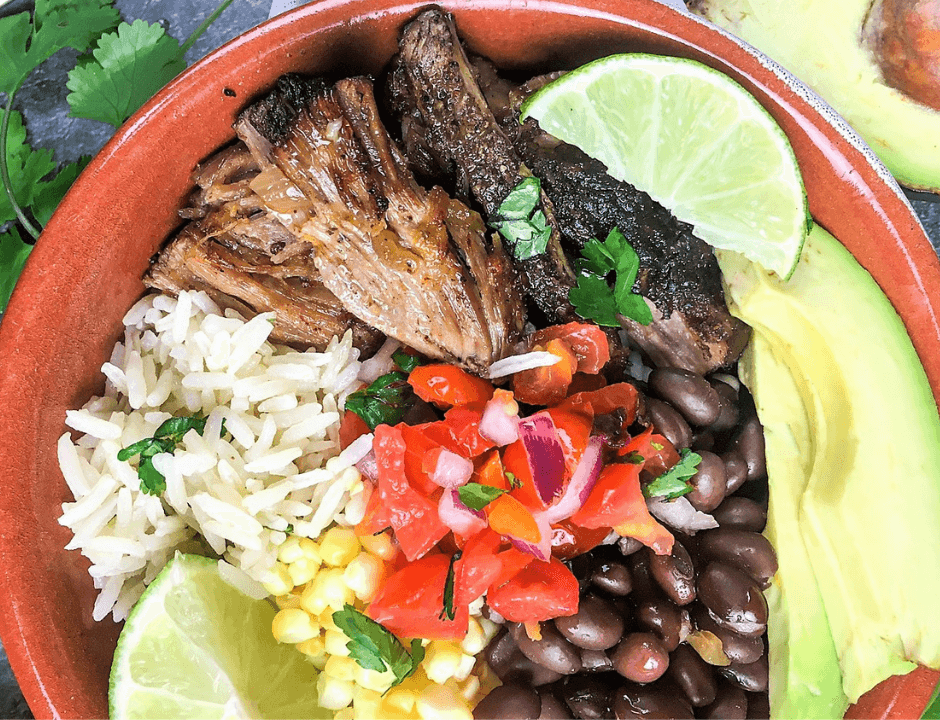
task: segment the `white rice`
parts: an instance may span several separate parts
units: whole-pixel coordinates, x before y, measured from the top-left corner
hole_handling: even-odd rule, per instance
[[[364,513],[361,477],[353,465],[370,451],[370,435],[340,453],[338,434],[340,413],[347,395],[359,386],[360,363],[349,333],[331,343],[325,352],[300,352],[268,342],[274,314],[262,314],[247,322],[233,311],[222,313],[205,293],[183,292],[178,299],[162,295],[145,296],[125,315],[125,335],[101,370],[106,377],[105,396],[92,398],[81,410],[67,411],[66,425],[82,436],[63,435],[56,446],[61,472],[76,501],[63,503],[60,521],[75,535],[67,548],[78,549],[92,561],[90,572],[100,592],[93,611],[95,621],[111,614],[115,621],[123,620],[143,591],[177,550],[218,554],[222,575],[247,592],[262,598],[278,548],[290,534],[316,538],[331,523],[356,524]],[[153,465],[166,479],[166,490],[158,497],[141,492],[137,470],[139,455],[124,463],[116,458],[119,450],[152,435],[166,419],[196,413],[208,416],[203,436],[191,429],[172,453],[155,455]]]

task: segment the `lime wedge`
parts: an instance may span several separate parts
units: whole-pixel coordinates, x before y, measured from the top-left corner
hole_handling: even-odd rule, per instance
[[[304,718],[329,718],[333,713],[318,706],[316,689],[317,671],[292,645],[279,645],[273,638],[270,627],[276,610],[268,601],[252,599],[222,580],[214,560],[192,555],[177,555],[151,584],[128,617],[117,644],[110,679],[109,706],[111,720],[122,718],[221,718],[225,717]]]
[[[697,235],[715,248],[733,250],[783,277],[789,277],[795,266],[810,223],[805,190],[793,150],[785,134],[755,98],[730,78],[693,60],[642,54],[620,54],[594,61],[555,80],[530,97],[522,107],[522,117],[535,117],[544,131],[577,147],[607,165],[610,174],[646,192],[694,228]]]

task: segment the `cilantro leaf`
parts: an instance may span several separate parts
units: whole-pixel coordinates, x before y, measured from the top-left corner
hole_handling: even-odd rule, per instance
[[[601,326],[614,327],[619,327],[620,323],[617,317],[617,306],[613,295],[605,279],[601,276],[590,274],[582,274],[578,279],[577,285],[569,290],[569,300],[579,316],[592,321]]]
[[[380,424],[394,425],[401,420],[410,405],[411,389],[406,380],[406,374],[399,372],[391,372],[380,377],[368,386],[349,395],[346,400],[345,409],[355,413],[373,430]]]
[[[396,365],[405,373],[409,373],[424,362],[422,360],[419,356],[410,354],[400,349],[393,353],[392,358]]]
[[[491,502],[506,492],[502,489],[478,483],[472,482],[464,485],[458,488],[458,495],[461,502],[472,510],[481,511]]]
[[[196,414],[192,416],[173,417],[167,420],[158,427],[154,434],[154,439],[167,439],[176,444],[182,441],[184,435],[191,429],[195,429],[199,435],[203,435],[206,425],[207,417]]]
[[[102,35],[92,53],[94,60],[86,59],[70,71],[66,85],[71,92],[67,98],[73,116],[103,121],[117,127],[167,83],[186,68],[179,44],[158,25],[138,19],[131,24],[122,23],[115,31]]]
[[[455,618],[454,596],[455,576],[455,563],[462,556],[462,552],[458,550],[451,558],[445,582],[443,600],[443,609],[440,618],[445,617],[452,622]]]
[[[11,16],[0,18],[0,90],[6,93],[12,91],[33,68],[30,59],[26,54],[27,48],[32,32],[29,13],[24,12]]]
[[[528,259],[545,251],[551,234],[551,228],[547,225],[545,214],[538,208],[541,197],[541,184],[538,178],[530,176],[523,179],[510,192],[500,205],[489,224],[501,234],[509,243],[514,256],[520,260]]]
[[[138,475],[141,481],[140,488],[143,493],[153,495],[159,495],[166,490],[166,481],[164,476],[154,467],[152,457],[143,457],[138,467]]]
[[[412,640],[410,654],[398,638],[383,626],[357,610],[351,604],[346,604],[342,610],[333,613],[333,621],[350,640],[346,645],[351,657],[363,668],[380,672],[391,670],[396,679],[395,686],[413,674],[424,658],[425,652],[420,640],[416,638]]]
[[[691,492],[695,488],[687,481],[697,473],[697,468],[702,458],[697,453],[691,452],[687,447],[681,451],[679,463],[645,486],[642,491],[646,497],[662,497],[666,500],[672,500]]]
[[[12,226],[7,232],[0,235],[0,313],[5,309],[20,273],[31,251],[33,246],[24,242],[16,228]]]
[[[28,144],[26,131],[21,114],[12,110],[8,119],[6,150],[6,163],[14,197],[20,207],[30,206],[38,192],[40,180],[56,168],[51,150],[33,151]],[[17,218],[16,213],[5,190],[0,187],[0,224]],[[0,110],[0,124],[6,111]]]
[[[64,165],[52,179],[38,183],[33,194],[31,209],[34,217],[42,225],[47,224],[55,209],[68,190],[91,159],[90,156],[84,156],[79,161]]]
[[[517,489],[522,487],[522,481],[520,480],[511,472],[506,471],[505,475],[509,483],[511,489]]]
[[[171,417],[159,426],[152,437],[145,438],[117,452],[117,460],[124,462],[137,455],[141,456],[137,470],[141,483],[141,491],[148,494],[159,495],[166,489],[165,477],[154,467],[152,459],[155,455],[162,453],[172,453],[188,431],[194,428],[199,435],[204,434],[207,418],[197,413],[191,416]],[[223,422],[222,435],[225,432]]]

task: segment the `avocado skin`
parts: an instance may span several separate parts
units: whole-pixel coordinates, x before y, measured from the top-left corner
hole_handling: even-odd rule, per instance
[[[875,56],[865,43],[866,22],[871,4],[870,0],[706,0],[689,0],[689,8],[757,48],[803,81],[846,119],[878,156],[899,182],[911,188],[940,192],[940,113],[887,84]]]
[[[773,717],[838,717],[846,705],[887,677],[911,671],[917,663],[940,669],[940,625],[936,621],[936,599],[940,594],[940,418],[926,375],[900,318],[872,278],[831,234],[816,225],[809,235],[795,273],[787,283],[730,253],[719,254],[731,311],[754,328],[754,338],[741,363],[741,378],[752,391],[765,432],[770,490],[768,530],[780,556],[780,570],[767,596],[776,613],[770,622],[771,694]],[[823,667],[832,662],[834,652],[841,670],[841,693],[834,674]]]

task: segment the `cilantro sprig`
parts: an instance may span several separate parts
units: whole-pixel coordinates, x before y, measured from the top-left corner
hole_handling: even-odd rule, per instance
[[[438,619],[446,618],[451,621],[455,620],[456,612],[454,602],[455,578],[455,563],[459,560],[463,552],[459,550],[451,557],[445,582],[443,598],[443,607]]]
[[[350,639],[346,646],[352,658],[363,668],[380,672],[391,670],[395,678],[393,686],[399,684],[414,673],[424,658],[425,652],[420,639],[412,639],[409,652],[398,638],[383,626],[357,610],[351,604],[346,604],[342,610],[333,613],[333,621]]]
[[[392,358],[393,362],[405,373],[409,373],[419,366],[423,364],[422,358],[416,355],[408,353],[400,348],[393,353]]]
[[[490,226],[497,230],[510,244],[511,251],[518,260],[528,259],[545,251],[551,234],[551,228],[547,225],[546,216],[539,206],[541,195],[541,184],[538,178],[530,176],[520,181],[510,192],[500,205],[495,215],[489,222]]]
[[[461,502],[472,510],[479,511],[483,510],[487,505],[505,493],[506,490],[474,482],[470,482],[458,488],[458,495]]]
[[[641,295],[635,294],[632,290],[639,268],[639,259],[635,251],[618,228],[614,227],[603,242],[593,239],[584,246],[579,264],[580,273],[577,285],[569,291],[569,299],[578,315],[601,326],[619,327],[618,313],[645,325],[652,323],[652,313]],[[613,288],[609,285],[607,277],[613,273],[614,279]]]
[[[692,492],[694,488],[688,480],[696,474],[698,466],[702,459],[697,453],[691,452],[687,447],[681,451],[679,463],[648,484],[643,489],[643,493],[647,498],[660,497],[666,500],[672,500]]]
[[[126,462],[135,456],[140,455],[137,471],[141,482],[141,491],[147,494],[159,495],[166,490],[166,478],[153,466],[153,457],[161,453],[172,453],[188,431],[194,429],[201,437],[205,429],[207,418],[198,414],[190,416],[172,417],[159,426],[152,437],[143,439],[117,452],[118,461]],[[224,435],[225,430],[223,422],[222,431]]]
[[[356,414],[373,430],[380,424],[394,425],[400,421],[411,405],[412,393],[405,373],[394,371],[380,377],[368,386],[349,395],[346,400],[345,409]]]

